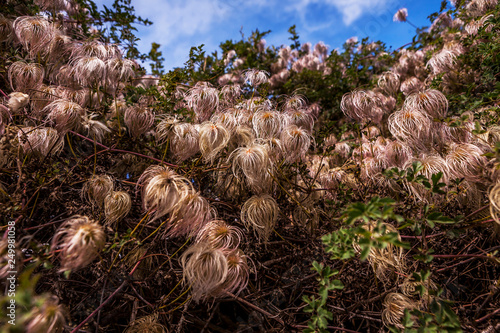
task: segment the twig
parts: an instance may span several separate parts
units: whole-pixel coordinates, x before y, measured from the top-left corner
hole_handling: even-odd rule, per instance
[[[271,318],[277,321],[282,325],[285,326],[285,324],[283,320],[277,316],[273,315],[265,310],[251,303],[244,299],[233,294],[229,292],[225,291],[224,293],[229,296],[232,297],[238,301],[263,314],[269,318]]]
[[[82,327],[91,319],[106,305],[128,284],[129,280],[127,279],[122,282],[122,283],[104,302],[100,304],[98,308],[93,311],[89,316],[76,327],[70,332],[72,333],[77,333],[81,327]]]
[[[493,316],[498,313],[500,313],[500,308],[496,310],[487,315],[484,316],[474,321],[477,323],[479,323]]]
[[[82,138],[83,139],[91,142],[109,151],[114,152],[118,152],[130,154],[152,160],[171,167],[178,168],[179,166],[165,162],[159,159],[139,153],[136,152],[119,149],[112,148],[97,142],[85,136],[73,131],[68,131],[71,133]]]

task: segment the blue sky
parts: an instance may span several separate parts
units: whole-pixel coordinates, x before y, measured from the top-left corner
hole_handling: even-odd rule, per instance
[[[330,50],[341,47],[346,39],[355,36],[360,39],[369,36],[371,40],[381,40],[394,49],[410,42],[415,33],[415,29],[407,23],[393,22],[393,15],[399,8],[406,7],[409,13],[408,20],[419,27],[429,26],[428,16],[440,8],[441,0],[253,0],[131,0],[137,14],[152,21],[152,26],[139,26],[137,35],[141,39],[138,43],[141,52],[149,52],[152,41],[161,44],[161,50],[165,59],[164,65],[166,69],[182,66],[186,62],[191,46],[204,45],[208,54],[218,49],[220,43],[229,39],[236,41],[241,39],[240,29],[247,38],[256,28],[261,31],[272,30],[265,38],[268,45],[290,44],[288,29],[295,24],[302,43],[309,42],[313,44],[322,41],[329,46]],[[95,0],[100,9],[104,3],[110,7],[114,0]]]

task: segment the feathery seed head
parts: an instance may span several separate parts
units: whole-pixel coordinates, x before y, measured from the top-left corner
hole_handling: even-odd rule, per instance
[[[14,62],[9,68],[8,73],[9,81],[12,89],[16,91],[31,93],[31,89],[35,89],[41,86],[45,73],[44,69],[40,64],[36,63],[27,63],[23,61]]]
[[[100,116],[97,114],[92,114],[90,115],[86,115],[82,117],[81,128],[85,133],[89,137],[97,141],[98,142],[102,142],[103,138],[104,138],[105,134],[112,131],[103,123],[94,119]]]
[[[383,248],[372,246],[367,259],[374,271],[378,279],[385,284],[389,282],[391,278],[398,276],[393,273],[404,271],[405,267],[405,263],[403,255],[403,250],[401,247],[397,247],[391,244],[389,244]],[[372,221],[363,225],[363,229],[367,230],[372,238],[378,238],[389,233],[396,233],[399,241],[401,241],[401,238],[396,228],[388,223],[379,223]],[[356,241],[353,245],[357,252],[361,252],[361,248]]]
[[[30,153],[40,157],[46,157],[50,153],[56,155],[64,148],[64,140],[55,129],[47,127],[42,127],[36,128],[30,127],[20,128],[17,134],[19,144],[24,154]]]
[[[418,305],[410,299],[402,294],[396,293],[389,293],[385,298],[383,303],[385,308],[382,313],[382,320],[385,326],[388,327],[395,326],[401,329],[405,329],[404,328],[401,323],[404,316],[405,309],[412,310],[418,308]]]
[[[490,213],[495,222],[500,226],[500,183],[496,183],[489,191],[488,196],[490,203]]]
[[[424,84],[417,78],[413,76],[404,81],[401,85],[401,93],[402,91],[405,96],[408,96],[412,94],[416,94],[422,91],[424,87]]]
[[[429,144],[432,140],[432,134],[430,130],[432,125],[432,122],[428,116],[416,109],[409,108],[405,108],[395,112],[388,117],[388,124],[389,130],[393,136],[399,140],[408,144],[418,149],[424,145]]]
[[[241,212],[241,219],[247,229],[252,229],[254,233],[261,242],[267,242],[276,224],[279,212],[279,208],[277,203],[270,195],[264,194],[265,195],[254,196],[247,200],[242,207]]]
[[[64,330],[64,325],[66,324],[64,308],[60,305],[57,297],[53,296],[45,299],[43,303],[33,309],[29,316],[28,322],[26,326],[26,333],[44,333],[48,332],[55,333],[62,333]]]
[[[282,130],[281,137],[281,142],[284,148],[287,153],[286,159],[288,163],[293,163],[305,158],[305,156],[313,140],[313,139],[310,135],[306,130],[295,125],[289,125]]]
[[[13,36],[13,29],[11,20],[10,20],[6,18],[2,15],[0,13],[0,42],[9,41],[10,41]]]
[[[158,321],[158,314],[153,314],[143,317],[139,318],[129,324],[127,328],[124,333],[169,333],[165,326],[161,325]]]
[[[94,56],[82,56],[74,59],[71,63],[72,67],[71,70],[71,75],[75,78],[77,82],[83,86],[88,87],[104,84],[105,80],[107,71],[106,63],[98,57]]]
[[[156,127],[156,132],[155,136],[157,141],[159,144],[163,144],[167,142],[167,141],[170,137],[172,132],[172,130],[175,124],[179,123],[179,121],[176,116],[166,115],[165,118],[160,121]]]
[[[57,99],[46,106],[42,111],[42,113],[47,113],[47,120],[54,124],[56,129],[60,132],[64,133],[68,131],[77,128],[81,124],[82,118],[85,114],[85,110],[78,104],[65,99]]]
[[[385,72],[379,77],[378,82],[378,86],[385,92],[390,95],[394,95],[398,92],[400,85],[400,75],[396,73],[389,71]]]
[[[412,94],[407,97],[404,104],[403,109],[415,109],[420,111],[424,111],[426,114],[432,118],[438,118],[440,119],[445,118],[448,110],[448,102],[446,98],[440,91],[432,89],[428,89],[419,93]]]
[[[196,236],[195,243],[205,243],[209,244],[212,248],[221,249],[236,249],[240,243],[243,238],[243,234],[241,230],[234,226],[229,225],[222,220],[212,220],[205,224],[202,229],[201,228]]]
[[[183,270],[184,282],[190,286],[192,291],[193,299],[197,302],[201,300],[206,300],[220,296],[222,291],[222,287],[228,275],[228,265],[226,257],[221,249],[215,248],[207,243],[199,243],[191,246],[184,252],[180,259]]]
[[[99,252],[104,248],[106,235],[102,227],[96,222],[91,220],[85,216],[75,215],[67,220],[57,231],[52,241],[52,251],[59,249],[61,250],[58,256],[61,261],[61,265],[60,272],[70,270],[74,270],[85,267],[98,257]]]
[[[127,192],[121,191],[113,191],[107,195],[104,200],[104,209],[106,220],[106,224],[113,224],[126,216],[130,211],[132,204],[131,197]]]
[[[195,113],[197,122],[202,122],[207,120],[218,110],[219,104],[219,92],[216,88],[212,87],[210,83],[206,82],[198,82],[194,87],[188,90],[184,96],[189,108]]]
[[[393,18],[393,21],[396,22],[407,22],[408,12],[407,8],[400,8],[395,14]]]
[[[176,217],[174,221],[169,225],[169,229],[167,233],[168,236],[196,236],[200,230],[204,227],[206,223],[216,217],[216,211],[209,205],[208,201],[197,192],[194,191],[187,196],[174,213]]]
[[[256,69],[248,69],[250,70],[246,70],[243,74],[244,74],[245,82],[249,82],[247,83],[255,88],[262,84],[267,83],[268,81],[269,73],[265,71]]]
[[[200,150],[203,157],[206,163],[208,162],[213,163],[216,157],[227,145],[230,139],[230,133],[224,125],[218,123],[206,122],[201,125],[199,132],[200,136],[199,140]]]
[[[170,147],[173,154],[177,161],[181,162],[184,161],[198,153],[200,148],[199,141],[199,134],[195,127],[189,123],[178,123],[173,125],[172,131],[170,135]]]
[[[406,163],[412,156],[411,150],[405,143],[398,141],[390,141],[386,146],[385,150],[384,150],[387,161],[389,166],[403,167]]]
[[[160,165],[152,165],[145,170],[137,182],[143,185],[142,189],[143,209],[151,214],[153,221],[175,211],[193,191],[192,185],[186,178],[182,177],[166,166]]]
[[[405,169],[412,167],[412,163],[417,161],[421,163],[422,169],[415,175],[424,175],[427,179],[431,179],[432,175],[440,172],[444,173],[440,181],[446,184],[448,183],[450,172],[448,165],[445,160],[441,157],[437,155],[431,155],[423,154],[416,158],[411,159],[402,167]],[[413,182],[409,182],[405,184],[411,193],[412,192],[418,200],[429,203],[431,200],[431,192],[422,185]],[[441,198],[435,197],[436,201]]]
[[[253,128],[255,132],[259,138],[269,138],[276,137],[280,134],[282,130],[285,125],[286,121],[285,117],[280,113],[276,111],[270,110],[266,110],[264,111],[258,111],[253,114],[252,121]]]
[[[226,279],[221,287],[225,291],[237,295],[246,288],[249,278],[249,268],[247,260],[248,257],[239,249],[235,249],[223,251],[226,257],[228,269],[227,275]]]
[[[269,175],[271,164],[266,146],[258,144],[254,144],[246,147],[241,147],[234,150],[229,157],[232,164],[232,170],[235,177],[241,180],[243,175],[248,186],[255,192],[262,192],[268,190],[272,181]]]
[[[43,54],[47,46],[54,36],[54,32],[55,30],[53,26],[47,19],[42,16],[19,16],[13,23],[13,29],[18,40],[29,53],[33,56],[40,52]]]
[[[233,133],[235,129],[238,125],[238,121],[236,118],[234,113],[230,111],[225,111],[227,112],[218,113],[214,114],[209,120],[213,123],[219,123],[223,125],[230,133]]]
[[[117,57],[107,60],[106,62],[108,78],[112,84],[116,85],[121,82],[125,82],[129,80],[134,74],[136,63],[129,59],[124,59]]]
[[[305,112],[305,110],[294,110],[296,111],[292,111],[286,112],[285,116],[286,118],[285,123],[288,125],[286,126],[295,125],[306,130],[308,133],[312,133],[312,132],[314,125],[314,120],[313,116],[309,113]]]
[[[94,206],[101,208],[104,206],[105,199],[108,195],[112,194],[114,186],[113,180],[110,176],[106,175],[94,175],[82,186],[82,197],[88,201]]]
[[[132,137],[137,138],[150,130],[154,123],[155,116],[153,112],[149,108],[140,106],[141,105],[137,104],[127,108],[125,112],[124,118],[124,122],[128,129]]]
[[[477,182],[481,180],[483,171],[486,165],[487,160],[485,156],[483,156],[484,152],[476,145],[465,143],[459,144],[453,143],[450,145],[450,149],[446,157],[446,162],[450,170],[451,176],[455,178],[464,178],[471,182]]]
[[[29,95],[25,94],[21,92],[14,92],[9,94],[9,99],[7,105],[12,113],[16,113],[21,109],[22,109],[27,105],[29,104]]]

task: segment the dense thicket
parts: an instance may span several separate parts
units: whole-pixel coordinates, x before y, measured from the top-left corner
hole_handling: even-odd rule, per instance
[[[500,195],[499,175],[500,133],[499,119],[500,7],[495,0],[454,1],[453,6],[444,1],[440,12],[431,15],[431,27],[418,30],[413,42],[400,49],[390,50],[381,42],[349,39],[340,51],[329,51],[325,44],[302,43],[292,25],[290,46],[267,46],[264,39],[268,32],[255,31],[249,38],[221,43],[222,54],[207,55],[202,47],[192,47],[186,66],[165,73],[158,43],[145,55],[136,50],[135,26],[151,22],[136,16],[129,0],[117,0],[112,7],[98,10],[91,0],[20,1],[10,0],[0,8],[0,210],[2,221],[0,247],[0,279],[8,291],[11,271],[16,271],[16,293],[0,297],[2,319],[7,317],[12,299],[16,305],[15,325],[2,321],[4,332],[232,332],[327,332],[331,331],[376,332],[383,330],[418,332],[493,332],[500,329],[499,273]],[[151,62],[151,76],[139,64],[142,59]],[[405,24],[404,10],[396,17]]]

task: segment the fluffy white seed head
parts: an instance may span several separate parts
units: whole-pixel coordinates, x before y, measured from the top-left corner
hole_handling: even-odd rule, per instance
[[[213,248],[229,250],[236,249],[240,243],[243,238],[243,234],[241,230],[234,226],[229,225],[225,221],[221,220],[212,220],[205,224],[202,229],[198,232],[195,239],[196,243],[205,243],[209,244]]]
[[[230,133],[224,125],[216,123],[208,122],[204,122],[200,127],[199,132],[200,136],[199,140],[200,150],[204,160],[207,162],[213,163],[216,157],[227,145],[230,139]]]
[[[198,243],[189,247],[183,254],[180,259],[183,270],[183,276],[184,282],[190,286],[192,292],[193,300],[197,302],[201,300],[206,300],[220,296],[222,291],[222,287],[228,275],[228,265],[226,257],[221,249],[215,248],[206,243]]]
[[[103,228],[96,222],[85,216],[75,215],[67,220],[57,231],[52,241],[52,251],[60,250],[58,256],[61,261],[61,265],[60,272],[70,270],[74,270],[85,267],[97,258],[100,251],[104,248],[105,242],[105,234]]]
[[[106,221],[106,224],[113,224],[125,217],[130,211],[132,204],[131,197],[127,192],[121,191],[113,191],[105,197],[104,202],[104,209]]]
[[[175,211],[193,191],[192,185],[186,178],[182,177],[166,166],[161,165],[152,165],[146,169],[138,180],[138,184],[142,184],[142,191],[143,209],[151,214],[153,221]]]
[[[45,127],[40,127],[36,128],[32,127],[26,127],[19,129],[17,135],[19,145],[25,155],[29,153],[39,157],[45,157],[51,154],[56,155],[61,152],[64,146],[64,141],[56,129]]]
[[[296,162],[305,158],[305,156],[313,140],[309,133],[305,129],[298,127],[295,125],[292,125],[285,127],[281,134],[281,142],[286,153],[286,158],[287,162],[292,163]]]
[[[30,101],[29,95],[25,94],[21,92],[14,92],[9,94],[9,99],[7,103],[7,105],[12,113],[16,113],[20,110],[22,109],[29,104],[29,99]]]
[[[81,124],[82,118],[85,114],[85,110],[78,104],[68,100],[64,99],[57,99],[46,106],[42,111],[42,113],[47,113],[47,120],[52,123],[59,132],[66,132],[77,128]]]
[[[141,106],[137,104],[130,107],[125,111],[124,122],[128,129],[132,137],[136,138],[150,130],[154,123],[155,116],[153,112],[149,108]]]
[[[418,110],[426,113],[429,117],[434,118],[438,118],[440,119],[445,118],[448,110],[448,102],[445,96],[439,90],[430,89],[421,92],[409,95],[406,99],[403,108],[407,110],[412,109]]]
[[[33,93],[32,89],[36,89],[41,86],[44,78],[45,73],[44,69],[40,64],[36,63],[27,63],[23,61],[17,61],[12,64],[9,68],[8,72],[8,76],[11,87],[14,91],[19,91],[29,93]]]
[[[279,212],[279,208],[275,200],[270,195],[264,194],[266,195],[254,196],[247,200],[242,207],[241,212],[241,219],[247,229],[251,229],[261,242],[267,242],[276,224]]]
[[[272,180],[268,173],[271,172],[271,164],[266,146],[258,144],[254,144],[250,146],[237,148],[231,154],[229,158],[231,162],[234,176],[243,181],[244,180],[249,187],[255,192],[259,193],[268,190],[271,184]]]

